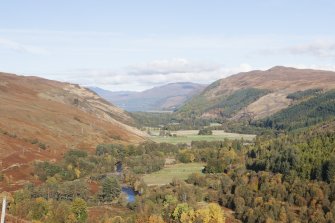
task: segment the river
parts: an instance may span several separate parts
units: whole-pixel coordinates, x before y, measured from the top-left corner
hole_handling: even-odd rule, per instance
[[[135,192],[131,187],[123,186],[122,188],[122,192],[127,195],[127,200],[130,204],[131,203],[135,202]]]
[[[127,196],[127,200],[130,204],[131,203],[135,202],[135,195],[136,195],[134,190],[132,190],[134,189],[128,186],[122,186],[122,193],[126,194]],[[116,172],[120,175],[121,175],[123,170],[122,161],[121,163],[120,161],[116,163]]]

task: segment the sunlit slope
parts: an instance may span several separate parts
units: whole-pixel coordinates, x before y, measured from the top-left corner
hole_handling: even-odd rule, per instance
[[[292,98],[287,96],[293,93],[310,89],[320,89],[324,91],[335,89],[335,72],[306,69],[298,69],[278,66],[264,71],[257,70],[249,72],[240,73],[217,81],[210,85],[199,95],[194,97],[179,109],[178,113],[185,117],[191,116],[201,118],[222,118],[239,120],[240,118],[261,119],[272,115],[286,108],[295,103]]]
[[[94,93],[77,85],[53,81],[35,77],[28,77],[18,76],[11,74],[0,73],[0,151],[1,167],[4,173],[8,176],[12,176],[12,181],[19,179],[25,179],[30,176],[30,167],[33,160],[58,159],[68,149],[75,148],[89,150],[93,150],[98,143],[110,143],[114,142],[123,143],[137,143],[143,141],[146,136],[140,131],[130,126],[133,121],[124,111],[118,108],[102,99]]]

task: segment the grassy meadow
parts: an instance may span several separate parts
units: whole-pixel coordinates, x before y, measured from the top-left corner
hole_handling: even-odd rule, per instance
[[[171,183],[174,178],[178,179],[183,180],[187,179],[190,174],[195,173],[202,173],[202,169],[203,169],[205,164],[203,163],[180,163],[168,166],[161,170],[160,171],[145,175],[143,177],[144,182],[150,186],[151,185],[163,185]]]
[[[178,131],[171,131],[171,134],[177,136],[166,137],[168,136],[160,136],[157,134],[153,134],[150,139],[158,143],[162,143],[162,142],[174,144],[183,143],[190,143],[193,141],[218,141],[226,139],[242,139],[249,141],[254,139],[256,135],[244,134],[232,133],[228,133],[222,130],[213,130],[213,134],[211,135],[198,135],[199,130],[182,130]]]

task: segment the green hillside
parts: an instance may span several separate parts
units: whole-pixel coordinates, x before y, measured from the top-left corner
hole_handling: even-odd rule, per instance
[[[308,90],[300,91],[299,91],[292,93],[287,96],[287,98],[291,99],[295,101],[304,99],[315,96],[320,93],[322,93],[322,90],[320,89],[306,89]]]
[[[269,128],[273,128],[279,130],[285,129],[290,130],[311,126],[324,121],[335,118],[335,91],[328,91],[328,92],[316,94],[307,100],[303,101],[300,103],[291,106],[277,113],[272,116],[262,120],[253,124],[257,126]],[[301,97],[298,94],[297,98]]]
[[[210,99],[206,96],[206,92],[218,84],[215,82],[207,88],[202,94],[193,98],[180,108],[177,112],[183,116],[199,116],[206,112],[210,112],[216,109],[220,109],[220,118],[228,118],[248,105],[257,100],[261,97],[267,94],[270,91],[254,88],[247,88],[238,90],[229,95],[223,95],[219,97],[213,98],[215,99]]]

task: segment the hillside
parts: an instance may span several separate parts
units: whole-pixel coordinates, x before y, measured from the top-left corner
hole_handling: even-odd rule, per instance
[[[178,110],[179,114],[184,117],[192,115],[199,118],[221,118],[237,120],[244,118],[256,120],[270,116],[301,101],[296,100],[288,95],[310,89],[316,89],[322,91],[326,91],[331,89],[335,89],[335,72],[318,70],[304,69],[300,69],[278,66],[264,71],[256,70],[254,71],[241,73],[216,81],[205,89],[201,94],[194,97]]]
[[[205,87],[205,85],[198,84],[186,82],[179,83],[173,83],[153,88],[140,92],[125,91],[117,92],[108,91],[100,88],[90,88],[102,97],[111,102],[124,109],[128,111],[172,111],[179,107],[187,100],[193,96],[200,93]]]
[[[33,178],[31,174],[31,167],[34,160],[56,160],[62,156],[66,150],[73,148],[92,150],[100,143],[137,143],[143,141],[146,136],[142,132],[126,124],[133,124],[133,120],[122,110],[102,99],[97,95],[89,90],[76,85],[43,79],[35,77],[26,77],[3,73],[0,73],[0,156],[2,172],[8,178],[7,182],[14,183],[24,184],[24,181],[17,182],[17,180],[24,180],[28,178]]]
[[[282,110],[277,113],[259,121],[253,122],[253,124],[262,127],[273,128],[279,130],[286,129],[291,130],[308,127],[317,124],[321,122],[329,121],[335,118],[335,91],[318,92],[307,90],[292,94],[288,96],[290,98],[294,95],[295,100],[301,96],[303,96],[301,101],[287,108]]]

